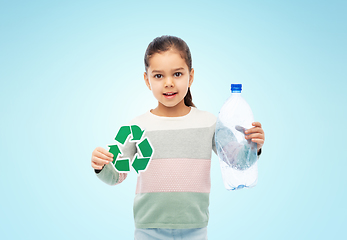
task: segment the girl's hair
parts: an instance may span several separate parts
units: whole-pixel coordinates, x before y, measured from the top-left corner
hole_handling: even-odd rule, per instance
[[[149,61],[153,54],[158,53],[165,52],[172,49],[178,51],[181,56],[185,61],[188,67],[190,73],[192,69],[192,60],[190,51],[188,46],[185,41],[184,41],[180,38],[173,36],[163,35],[165,36],[158,37],[156,38],[149,44],[145,53],[144,60],[145,67],[146,73],[149,66]],[[188,91],[184,99],[184,102],[186,106],[190,106],[195,107],[194,103],[192,101],[192,96],[189,88],[188,87]]]

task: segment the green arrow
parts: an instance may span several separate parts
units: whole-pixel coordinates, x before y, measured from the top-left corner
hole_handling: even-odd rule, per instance
[[[136,125],[132,125],[131,128],[132,135],[133,137],[132,141],[140,140],[144,132],[144,130],[142,131],[140,127]]]
[[[145,170],[147,166],[150,159],[151,158],[138,158],[138,154],[137,156],[136,154],[135,159],[132,164],[133,167],[138,174],[140,170]]]
[[[107,145],[110,147],[109,152],[113,154],[114,155],[113,158],[113,164],[115,164],[115,162],[119,154],[121,154],[121,152],[118,146],[119,145]]]
[[[126,140],[131,133],[130,128],[130,126],[122,126],[119,130],[115,138],[115,140],[121,143],[122,144],[124,144]]]
[[[130,171],[129,162],[130,162],[129,159],[123,159],[121,160],[117,160],[115,166],[115,168],[119,171]]]
[[[153,152],[152,148],[147,138],[145,138],[142,142],[138,144],[138,146],[142,154],[142,156],[146,158],[147,157],[151,157]]]

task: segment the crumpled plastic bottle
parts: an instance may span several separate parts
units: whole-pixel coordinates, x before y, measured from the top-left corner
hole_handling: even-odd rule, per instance
[[[231,84],[231,95],[223,105],[219,113],[216,125],[215,136],[215,142],[218,156],[220,161],[220,165],[224,184],[227,190],[233,190],[254,187],[257,183],[258,176],[257,159],[257,144],[249,140],[245,139],[245,135],[244,131],[253,127],[252,124],[254,120],[252,111],[249,105],[241,95],[242,88],[242,84]]]

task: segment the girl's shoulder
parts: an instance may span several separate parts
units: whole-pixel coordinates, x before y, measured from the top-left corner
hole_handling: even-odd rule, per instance
[[[195,118],[197,118],[201,120],[205,120],[207,122],[215,123],[217,119],[217,117],[213,114],[207,111],[201,110],[196,108],[192,108],[192,110],[195,109]]]

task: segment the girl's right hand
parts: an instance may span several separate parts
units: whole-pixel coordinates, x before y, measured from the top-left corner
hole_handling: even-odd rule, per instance
[[[92,153],[91,161],[91,165],[94,169],[99,170],[101,170],[105,164],[108,164],[113,161],[113,154],[109,152],[105,149],[101,147],[97,147]]]

